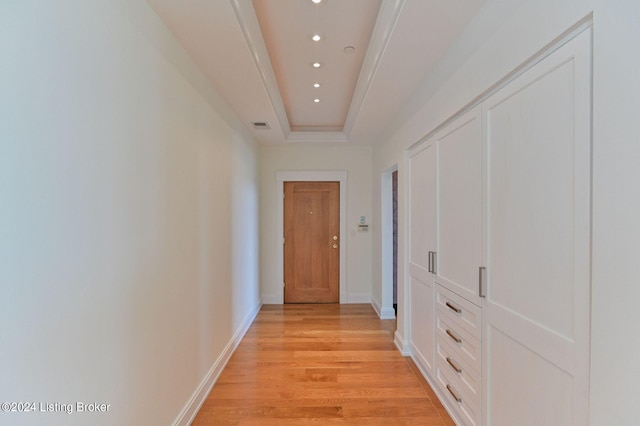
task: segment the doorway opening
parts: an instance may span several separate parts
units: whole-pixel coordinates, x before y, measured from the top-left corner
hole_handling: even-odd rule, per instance
[[[398,294],[398,181],[397,164],[382,173],[381,186],[381,287],[380,315],[381,319],[393,319],[397,317]]]
[[[398,283],[398,171],[396,170],[392,172],[392,215],[393,249],[393,277],[392,281],[393,293],[393,306],[394,312],[397,318]]]

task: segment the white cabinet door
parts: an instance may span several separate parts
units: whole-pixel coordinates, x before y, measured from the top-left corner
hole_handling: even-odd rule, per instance
[[[436,150],[435,145],[427,143],[410,153],[408,161],[409,185],[409,239],[410,243],[409,258],[410,304],[410,341],[415,360],[425,370],[431,374],[433,368],[435,329],[434,325],[433,280],[433,274],[429,270],[429,252],[435,250],[436,230],[436,209],[435,205],[436,195]]]
[[[481,109],[478,107],[457,119],[437,134],[438,153],[438,212],[436,270],[435,281],[480,307],[481,301],[479,294],[479,268],[481,264],[482,238],[482,148]]]
[[[588,425],[590,288],[590,69],[590,31],[585,31],[550,55],[491,97],[484,105],[488,162],[487,182],[487,292],[483,315],[483,369],[485,392],[485,424],[493,426]]]

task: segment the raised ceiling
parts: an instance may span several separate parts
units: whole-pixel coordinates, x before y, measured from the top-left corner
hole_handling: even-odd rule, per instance
[[[451,44],[487,0],[323,0],[319,5],[310,0],[147,0],[192,57],[212,84],[224,97],[260,143],[269,144],[307,142],[369,144],[375,141]],[[312,41],[312,35],[321,35],[321,41]],[[266,129],[262,126],[255,127],[252,123],[267,123]],[[314,62],[321,63],[319,68],[312,67]]]
[[[325,0],[317,4],[311,1],[289,0],[253,0],[253,4],[267,49],[291,130],[342,131],[382,0]],[[358,17],[357,21],[345,20],[345,16]],[[321,65],[315,69],[314,63]]]

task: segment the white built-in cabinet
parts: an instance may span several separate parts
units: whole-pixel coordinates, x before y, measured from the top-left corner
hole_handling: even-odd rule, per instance
[[[408,153],[408,272],[410,304],[409,338],[412,355],[454,420],[460,425],[588,425],[590,290],[591,108],[591,31],[585,29],[497,90],[474,108],[448,122]]]
[[[424,372],[431,376],[445,398],[450,399],[450,407],[456,407],[457,416],[472,424],[479,424],[481,411],[481,322],[478,278],[482,259],[482,171],[481,108],[477,107],[438,131],[408,155],[410,233],[409,268],[411,315],[411,347],[415,360]]]
[[[411,202],[409,210],[412,224],[409,238],[410,244],[408,262],[410,293],[410,306],[411,324],[415,324],[415,329],[411,334],[410,346],[414,357],[423,370],[431,373],[434,365],[434,280],[432,272],[432,254],[436,249],[436,207],[432,201],[436,196],[436,144],[424,144],[418,149],[411,153],[408,160],[408,168],[410,172],[409,189]]]

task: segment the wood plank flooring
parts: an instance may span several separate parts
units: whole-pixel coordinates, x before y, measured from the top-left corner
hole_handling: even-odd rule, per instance
[[[265,305],[241,342],[192,424],[196,425],[279,425],[393,425],[450,426],[454,424],[410,359],[402,357],[393,344],[394,320],[380,321],[370,305]]]

